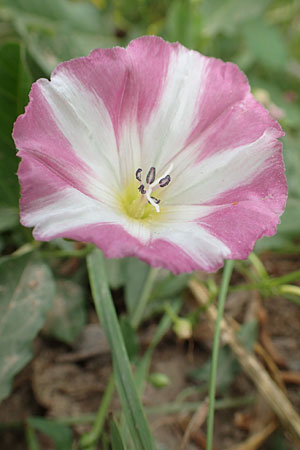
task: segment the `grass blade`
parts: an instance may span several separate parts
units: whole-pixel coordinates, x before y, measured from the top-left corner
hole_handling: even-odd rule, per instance
[[[137,392],[134,382],[127,353],[125,347],[110,291],[106,272],[104,255],[97,249],[87,257],[88,270],[92,292],[97,313],[102,325],[109,343],[112,355],[116,385],[122,406],[126,422],[128,426],[132,440],[136,450],[154,450],[155,448],[151,433],[140,401]]]

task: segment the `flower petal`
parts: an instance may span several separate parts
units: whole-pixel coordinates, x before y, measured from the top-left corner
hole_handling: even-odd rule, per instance
[[[21,162],[19,166],[18,175],[21,185],[21,199],[20,203],[21,215],[21,223],[25,226],[34,227],[34,235],[37,240],[49,240],[59,236],[67,237],[67,232],[71,229],[95,223],[105,223],[118,222],[118,208],[114,205],[110,206],[104,205],[100,202],[74,188],[60,177],[55,174],[34,158],[31,158],[27,156]]]
[[[203,93],[204,83],[208,63],[209,59],[196,52],[188,50],[179,44],[168,44],[171,52],[168,62],[167,70],[165,70],[160,95],[155,104],[148,122],[146,122],[141,130],[141,140],[143,164],[145,167],[156,166],[159,170],[164,171],[170,160],[183,148],[185,143],[193,128],[195,120],[199,102]]]
[[[269,128],[258,140],[247,145],[224,151],[218,152],[188,168],[180,174],[180,183],[172,183],[168,188],[168,203],[173,204],[206,204],[217,198],[226,191],[242,186],[246,186],[260,174],[267,170],[278,163],[277,156],[281,157],[281,144],[276,140],[278,132],[277,129]],[[281,178],[283,191],[285,194],[285,183],[284,178]],[[272,183],[271,179],[266,179],[269,185],[269,189],[272,190]],[[283,175],[284,170],[282,162],[280,168]],[[248,194],[251,195],[251,189]]]
[[[222,207],[206,217],[199,218],[199,223],[210,233],[226,244],[231,250],[230,258],[241,259],[247,258],[250,251],[252,251],[256,240],[264,236],[273,236],[276,232],[276,228],[280,221],[279,217],[284,211],[287,195],[287,190],[283,167],[282,154],[279,152],[271,157],[271,165],[252,180],[249,184],[240,186],[234,189],[228,191],[214,200],[212,204],[221,206]],[[282,145],[278,143],[279,149]]]
[[[224,243],[208,233],[205,229],[200,227],[195,224],[185,228],[186,233],[182,233],[182,229],[177,232],[172,231],[158,239],[153,239],[146,245],[138,239],[130,234],[122,225],[114,224],[99,223],[80,227],[69,230],[61,234],[58,234],[54,237],[66,237],[80,241],[91,242],[102,249],[108,258],[120,258],[128,256],[135,256],[155,267],[163,267],[175,273],[190,272],[194,270],[205,270],[209,272],[213,272],[223,265],[224,260],[231,252]]]

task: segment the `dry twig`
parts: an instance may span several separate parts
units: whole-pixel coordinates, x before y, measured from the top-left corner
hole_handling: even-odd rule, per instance
[[[277,426],[275,422],[273,421],[268,424],[265,427],[249,437],[247,440],[235,446],[227,450],[256,450],[260,448],[261,446],[266,440],[275,430]]]
[[[186,449],[190,439],[191,439],[193,433],[200,428],[206,419],[208,411],[208,399],[206,399],[200,406],[199,408],[194,414],[186,428],[179,450],[184,450]]]

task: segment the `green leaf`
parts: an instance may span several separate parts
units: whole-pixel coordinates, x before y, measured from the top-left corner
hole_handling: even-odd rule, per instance
[[[219,353],[216,386],[217,391],[221,393],[225,392],[230,386],[239,372],[240,370],[240,366],[229,346],[225,345],[220,349]],[[250,350],[252,349],[257,337],[258,327],[256,319],[243,324],[237,334],[240,341],[246,348]],[[211,359],[210,359],[200,367],[190,372],[190,375],[192,379],[198,382],[208,382],[210,374],[211,363]]]
[[[270,26],[262,19],[257,19],[245,24],[242,29],[242,32],[248,47],[252,52],[258,61],[259,61],[268,69],[283,70],[287,61],[288,53],[285,43],[278,28]]]
[[[118,424],[112,419],[110,423],[110,430],[111,440],[112,450],[125,450],[125,445],[122,439]]]
[[[245,348],[249,349],[247,350],[252,350],[258,336],[258,324],[256,320],[254,319],[255,320],[248,321],[243,324],[240,328],[237,334],[238,338]]]
[[[230,386],[239,370],[239,366],[238,362],[233,355],[229,346],[224,346],[219,350],[218,366],[216,384],[216,390],[221,393],[225,392]],[[211,360],[207,360],[200,368],[195,369],[190,372],[190,375],[193,380],[197,382],[203,382],[208,383],[209,378],[210,374],[211,364]]]
[[[8,207],[17,207],[19,196],[19,185],[16,175],[18,164],[18,159],[16,156],[15,146],[11,136],[14,121],[19,114],[23,112],[24,106],[28,101],[28,94],[31,82],[29,73],[26,67],[23,50],[20,44],[16,43],[6,43],[0,47],[0,102],[1,106],[0,115],[0,205]]]
[[[92,292],[98,316],[100,319],[111,349],[116,383],[117,388],[126,422],[130,431],[131,438],[136,450],[151,450],[155,449],[153,441],[138,394],[135,387],[128,357],[112,299],[108,284],[104,257],[100,250],[97,249],[87,257],[88,269]]]
[[[44,329],[47,334],[63,342],[70,344],[77,338],[86,322],[86,313],[85,296],[81,287],[72,281],[68,280],[58,280],[57,283],[56,294],[54,298],[54,302],[52,307],[48,314]]]
[[[54,421],[38,417],[30,417],[27,421],[30,426],[36,430],[50,437],[53,441],[56,447],[56,450],[72,450],[72,433],[70,427]]]
[[[188,281],[190,277],[190,274],[181,274],[177,275],[169,274],[166,277],[156,282],[152,293],[150,298],[157,299],[162,299],[171,298],[177,295],[187,286]]]
[[[51,272],[46,264],[31,255],[28,255],[14,259],[6,260],[0,263],[0,400],[4,399],[10,392],[12,380],[15,374],[19,372],[28,362],[32,356],[31,345],[32,341],[42,327],[47,313],[53,301],[55,287]]]
[[[138,356],[139,344],[138,337],[136,332],[132,326],[130,321],[129,320],[126,316],[122,316],[120,320],[120,325],[124,341],[129,359],[130,361],[134,361],[137,357]]]
[[[129,258],[124,261],[125,265],[125,300],[128,311],[130,318],[135,311],[140,299],[143,289],[145,283],[150,269],[149,265],[135,258]]]
[[[106,262],[106,266],[109,284],[112,289],[117,289],[124,285],[125,284],[124,267],[125,260],[121,259],[107,259]]]
[[[116,44],[116,40],[113,36],[113,21],[89,2],[77,2],[66,0],[15,0],[2,0],[6,16],[8,15],[14,24],[17,31],[27,45],[32,56],[44,71],[48,74],[61,61],[88,54],[93,49],[99,47],[110,47]]]

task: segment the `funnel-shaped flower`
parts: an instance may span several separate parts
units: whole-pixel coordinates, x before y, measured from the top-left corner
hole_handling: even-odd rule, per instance
[[[235,65],[201,55],[178,44],[170,44],[157,37],[143,37],[131,42],[128,47],[93,51],[89,56],[72,60],[59,65],[50,80],[42,79],[33,84],[26,112],[16,122],[13,135],[22,160],[18,173],[22,189],[21,220],[23,225],[34,228],[35,239],[46,241],[59,236],[97,244],[110,257],[136,256],[154,266],[162,266],[176,273],[201,269],[212,272],[220,267],[225,259],[246,258],[258,237],[273,235],[284,207],[287,193],[279,137],[283,135],[280,126],[251,95],[246,77]]]

